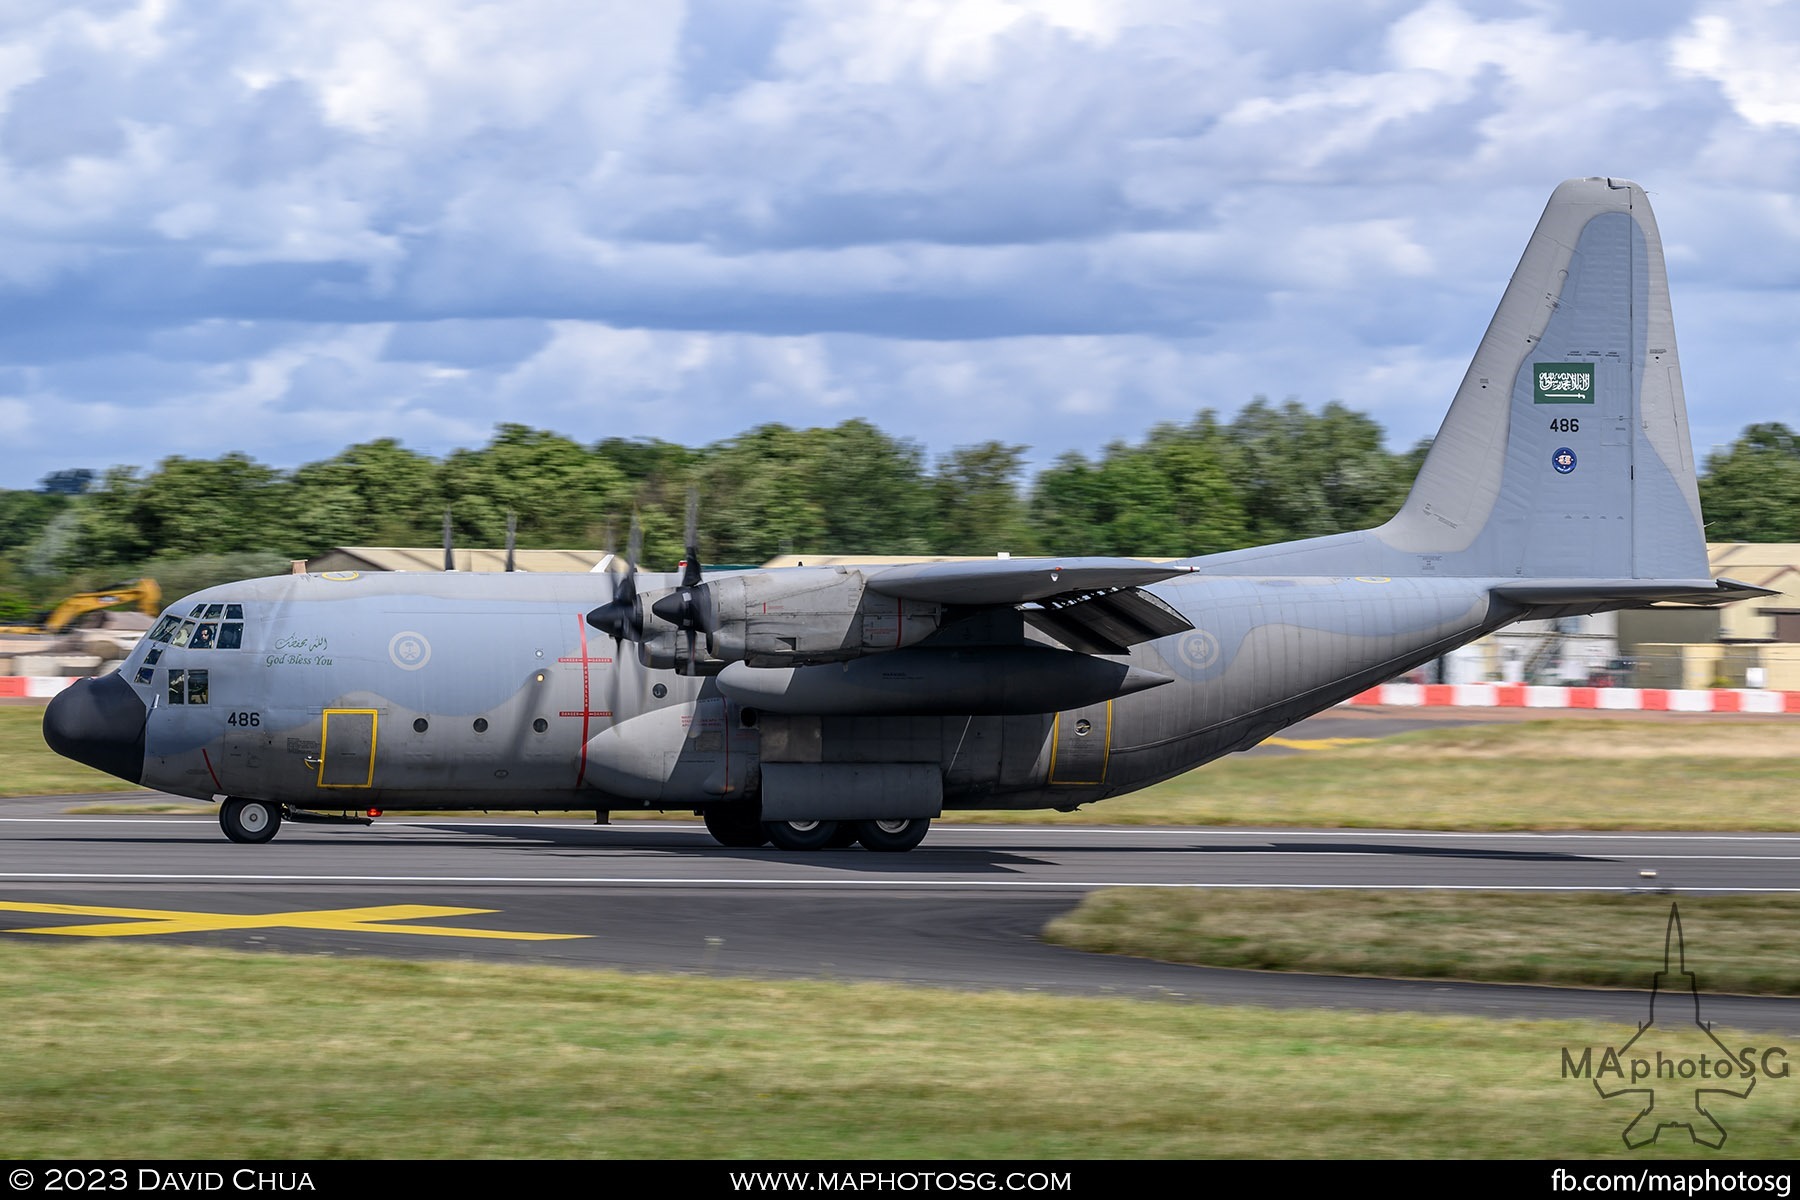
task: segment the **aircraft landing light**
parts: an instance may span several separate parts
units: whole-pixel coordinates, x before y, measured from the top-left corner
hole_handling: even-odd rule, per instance
[[[134,936],[232,930],[283,928],[531,941],[577,939],[590,935],[475,929],[433,925],[395,925],[390,922],[491,913],[500,910],[419,905],[389,905],[333,910],[292,911],[260,914],[232,914],[0,901],[0,911],[54,915],[126,918],[115,922],[5,930],[12,933],[94,937]]]

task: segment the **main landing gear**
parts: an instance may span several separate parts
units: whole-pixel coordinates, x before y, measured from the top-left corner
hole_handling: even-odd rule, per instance
[[[220,824],[226,836],[233,842],[253,844],[266,843],[274,837],[282,823],[282,809],[280,805],[267,801],[250,799],[226,798],[220,809]]]
[[[902,852],[917,847],[929,830],[930,818],[842,821],[757,821],[753,813],[725,808],[705,811],[704,820],[708,831],[721,845],[734,848],[755,848],[769,843],[782,850],[803,851],[846,847],[859,842],[867,850],[879,852]]]

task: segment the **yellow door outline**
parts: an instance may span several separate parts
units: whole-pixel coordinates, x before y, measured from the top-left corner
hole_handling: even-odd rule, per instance
[[[317,786],[321,788],[370,788],[372,784],[378,730],[379,710],[371,709],[324,709],[322,715],[322,728],[319,761],[319,779]],[[368,773],[361,783],[324,783],[324,775],[328,761],[328,742],[331,719],[334,715],[366,715],[370,716],[368,763]]]
[[[1105,704],[1103,739],[1099,773],[1097,779],[1066,779],[1057,777],[1059,740],[1064,713],[1058,713],[1052,727],[1052,742],[1047,782],[1052,785],[1096,785],[1104,783],[1110,759],[1110,748],[1113,702],[1109,700]]]

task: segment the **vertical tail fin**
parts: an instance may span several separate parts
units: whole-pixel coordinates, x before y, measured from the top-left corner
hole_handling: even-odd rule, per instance
[[[1566,181],[1554,191],[1407,500],[1394,519],[1371,533],[1398,556],[1395,573],[1529,578],[1706,579],[1709,573],[1662,247],[1644,190],[1627,180],[1597,178]]]

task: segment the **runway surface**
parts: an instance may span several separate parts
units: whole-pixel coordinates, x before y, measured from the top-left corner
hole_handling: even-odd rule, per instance
[[[76,935],[311,953],[454,957],[624,969],[893,982],[1277,1005],[1643,1020],[1649,997],[1639,992],[1343,978],[1201,968],[1071,951],[1038,941],[1040,928],[1095,888],[1116,886],[1601,889],[1641,889],[1643,870],[1673,891],[1800,891],[1800,835],[1507,834],[1101,827],[937,826],[919,850],[894,856],[854,849],[801,854],[719,848],[696,822],[481,819],[385,820],[370,828],[289,824],[266,846],[233,845],[209,816],[66,816],[69,798],[0,801],[0,932],[57,941]],[[1740,1028],[1800,1033],[1800,1001],[1705,995],[1704,1018]],[[1704,959],[1692,964],[1705,988]]]

